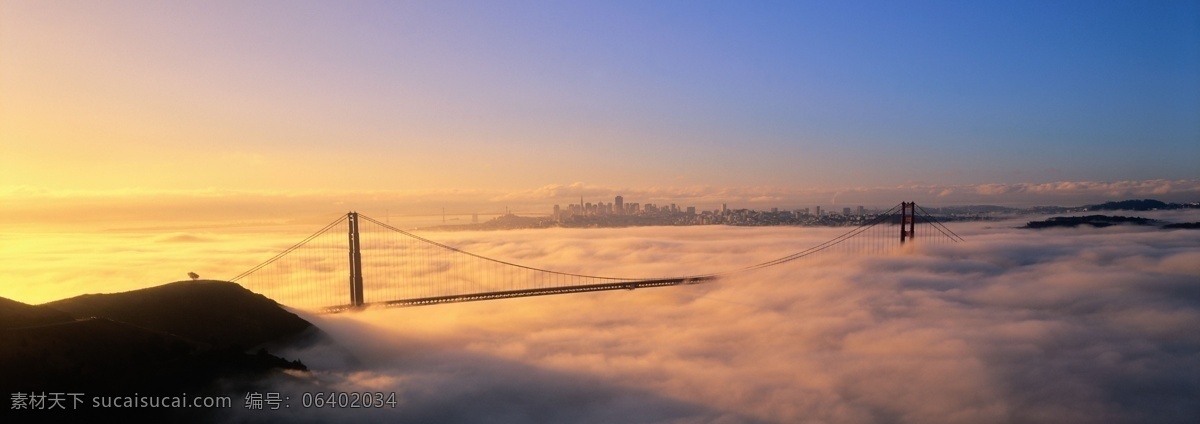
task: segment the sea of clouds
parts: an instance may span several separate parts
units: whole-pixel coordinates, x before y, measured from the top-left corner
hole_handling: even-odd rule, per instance
[[[339,342],[281,354],[302,359],[314,372],[278,381],[269,388],[290,397],[291,408],[278,411],[237,411],[230,420],[316,422],[348,419],[357,422],[609,422],[1054,423],[1197,422],[1200,414],[1200,232],[1142,227],[1017,230],[1018,221],[950,224],[966,241],[952,246],[918,242],[892,254],[852,255],[833,252],[703,285],[516,299],[306,317]],[[440,234],[438,239],[477,253],[565,271],[603,270],[616,275],[676,275],[728,269],[785,255],[840,234],[845,229],[684,227],[583,230],[549,230]],[[396,392],[397,407],[378,409],[301,408],[299,398],[316,383],[326,390]],[[1200,221],[1195,213],[1155,215],[1177,221]]]

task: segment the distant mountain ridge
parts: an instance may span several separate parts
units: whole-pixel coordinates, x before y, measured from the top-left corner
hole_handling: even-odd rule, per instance
[[[1092,211],[1130,210],[1135,211],[1166,210],[1190,208],[1196,207],[1185,204],[1167,203],[1152,199],[1144,199],[1140,200],[1134,200],[1114,201],[1096,205],[1088,205],[1083,207],[1087,210]]]
[[[1002,215],[1074,213],[1093,211],[1117,211],[1121,210],[1138,211],[1188,209],[1200,208],[1200,202],[1184,203],[1169,203],[1151,199],[1114,201],[1072,207],[1058,206],[1011,207],[991,205],[980,205],[933,207],[927,206],[923,208],[930,213],[952,219],[956,217],[960,219],[965,216]]]
[[[67,313],[48,307],[31,305],[0,297],[0,329],[46,325],[74,321],[73,317]]]
[[[1158,221],[1139,217],[1111,216],[1099,215],[1083,216],[1055,217],[1042,221],[1032,221],[1020,228],[1037,229],[1063,227],[1072,228],[1085,225],[1097,228],[1102,228],[1117,225],[1132,225],[1147,226],[1160,224]]]

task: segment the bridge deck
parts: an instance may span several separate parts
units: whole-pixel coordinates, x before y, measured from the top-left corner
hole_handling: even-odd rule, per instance
[[[690,277],[633,281],[543,288],[488,292],[468,294],[428,297],[366,303],[359,307],[352,305],[342,305],[320,309],[320,313],[334,313],[373,306],[396,307],[405,307],[500,299],[588,292],[614,290],[631,290],[639,288],[672,286],[697,284],[717,280],[716,276]]]

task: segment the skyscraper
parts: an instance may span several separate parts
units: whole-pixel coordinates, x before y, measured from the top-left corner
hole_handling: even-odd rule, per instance
[[[622,196],[619,195],[615,197],[615,201],[614,212],[618,214],[624,214],[624,205]]]

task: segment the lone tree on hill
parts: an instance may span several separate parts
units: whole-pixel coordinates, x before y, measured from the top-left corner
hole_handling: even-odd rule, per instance
[[[190,272],[187,274],[193,281],[198,279],[199,277],[199,275],[194,272]]]

